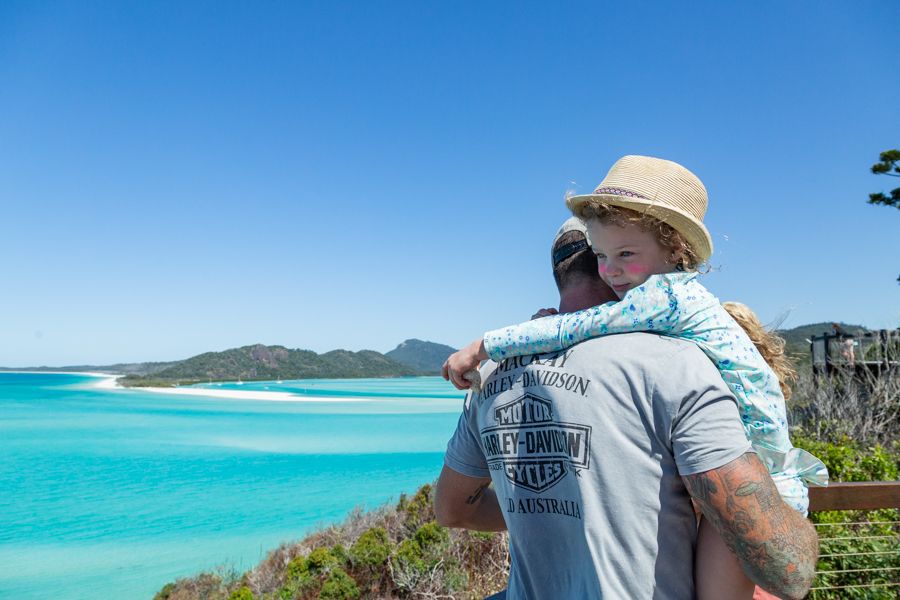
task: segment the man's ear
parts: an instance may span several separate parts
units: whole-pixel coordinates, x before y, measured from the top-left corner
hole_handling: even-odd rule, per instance
[[[680,249],[672,251],[668,260],[669,263],[675,265],[677,271],[682,271],[686,270],[686,266],[688,261],[684,251]]]

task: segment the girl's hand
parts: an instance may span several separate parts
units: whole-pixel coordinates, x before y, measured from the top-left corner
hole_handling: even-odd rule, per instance
[[[488,358],[482,338],[479,338],[467,346],[451,355],[445,362],[442,367],[442,376],[445,380],[449,380],[457,389],[463,390],[472,387],[472,383],[464,377],[467,372],[478,368],[480,361]]]
[[[558,310],[555,308],[543,308],[539,310],[539,311],[532,315],[531,320],[532,320],[544,317],[558,314]]]

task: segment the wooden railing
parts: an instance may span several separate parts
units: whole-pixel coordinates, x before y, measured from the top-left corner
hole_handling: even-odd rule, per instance
[[[833,523],[829,522],[815,523],[820,541],[820,569],[811,591],[810,598],[897,598],[900,587],[900,520],[870,520],[864,514],[858,521]],[[810,488],[810,512],[891,509],[900,508],[900,481],[886,482],[870,482],[834,483],[825,488]]]
[[[900,481],[886,482],[857,482],[833,483],[826,487],[813,487],[809,488],[810,512],[841,510],[870,510],[890,508],[900,508]]]

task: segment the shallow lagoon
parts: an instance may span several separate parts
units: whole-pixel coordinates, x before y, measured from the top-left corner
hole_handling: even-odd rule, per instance
[[[281,391],[330,399],[326,402],[277,402],[174,396],[131,390],[96,388],[96,378],[80,375],[0,373],[0,437],[4,453],[0,470],[0,596],[22,600],[43,598],[148,599],[167,581],[225,564],[245,571],[281,542],[299,538],[315,527],[341,520],[355,506],[375,507],[436,478],[445,445],[457,422],[463,396],[439,378],[286,381],[225,384],[228,389]]]

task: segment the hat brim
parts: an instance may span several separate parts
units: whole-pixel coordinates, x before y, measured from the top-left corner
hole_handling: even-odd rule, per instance
[[[571,212],[576,216],[580,216],[581,209],[590,202],[601,202],[608,205],[630,209],[648,215],[668,224],[683,235],[701,262],[707,262],[713,253],[713,245],[711,237],[703,223],[691,215],[674,207],[656,202],[639,198],[607,194],[585,194],[567,198],[566,203]]]

